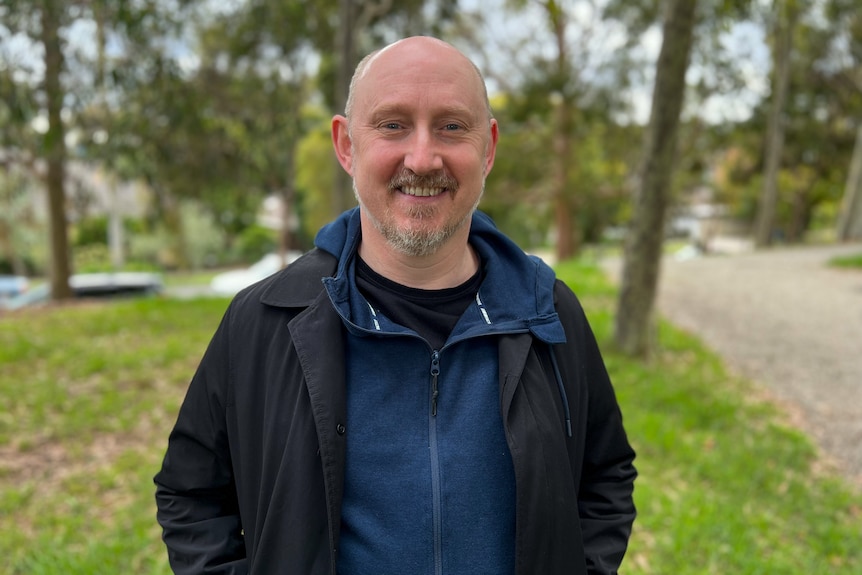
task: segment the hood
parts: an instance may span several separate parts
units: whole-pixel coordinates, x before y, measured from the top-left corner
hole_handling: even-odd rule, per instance
[[[484,266],[485,276],[477,298],[486,318],[486,325],[475,328],[484,332],[510,333],[529,331],[546,343],[564,343],[565,335],[554,306],[554,294],[555,272],[539,258],[527,254],[506,236],[499,231],[490,217],[477,210],[472,217],[469,241],[480,256]],[[335,303],[349,299],[352,264],[361,236],[359,207],[346,212],[320,230],[315,239],[315,246],[337,257],[338,265],[335,276],[325,282]]]

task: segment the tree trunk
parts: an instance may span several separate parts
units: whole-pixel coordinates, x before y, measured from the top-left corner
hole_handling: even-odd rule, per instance
[[[653,311],[658,284],[665,217],[670,200],[670,190],[678,130],[685,91],[685,78],[691,50],[697,0],[670,0],[665,15],[662,46],[658,59],[650,120],[646,135],[645,154],[640,174],[639,188],[636,195],[632,223],[626,240],[622,280],[616,317],[615,343],[623,353],[636,356],[646,356],[650,349]]]
[[[776,35],[773,61],[775,71],[771,106],[768,121],[765,145],[764,184],[759,204],[755,233],[755,243],[759,248],[771,245],[773,232],[778,191],[777,178],[780,167],[784,141],[783,118],[789,83],[790,65],[795,17],[795,9],[791,5],[794,0],[784,0],[781,5],[779,12],[776,16]]]
[[[62,89],[61,78],[64,64],[61,41],[59,31],[63,3],[56,0],[46,0],[42,3],[41,16],[41,40],[43,44],[45,65],[44,88],[48,119],[48,129],[44,139],[45,145],[46,172],[45,181],[47,190],[51,253],[50,282],[52,298],[56,300],[70,299],[73,295],[68,282],[71,271],[67,222],[65,208],[65,166],[66,162],[65,131],[61,115],[64,94]]]
[[[572,114],[571,105],[564,96],[559,103],[556,120],[556,132],[554,136],[554,176],[553,180],[556,214],[557,239],[556,252],[557,261],[563,261],[576,256],[580,248],[580,231],[577,222],[578,207],[576,200],[576,194],[570,188],[571,157],[572,139],[570,131]]]
[[[556,246],[556,261],[563,261],[576,255],[580,246],[580,235],[577,223],[576,194],[570,188],[572,138],[571,132],[574,106],[568,92],[568,86],[572,72],[570,69],[566,33],[568,19],[565,12],[558,2],[548,1],[542,4],[547,12],[557,51],[555,81],[558,93],[554,95],[555,110],[553,142],[553,176],[552,181],[557,235]]]
[[[109,250],[111,265],[114,270],[120,270],[125,266],[124,236],[123,221],[120,204],[119,193],[116,182],[113,177],[108,177],[110,197],[110,207],[107,234],[107,239]]]
[[[339,56],[337,68],[337,77],[335,83],[335,113],[346,113],[345,106],[349,89],[349,85],[354,71],[356,56],[354,26],[356,22],[354,0],[339,0],[339,24],[337,34],[336,48]],[[335,217],[351,205],[352,185],[351,179],[338,163],[337,158],[333,155],[335,175],[333,179],[332,200],[332,212]]]
[[[860,125],[857,132],[853,155],[849,169],[838,224],[837,237],[838,241],[862,240],[862,125]]]
[[[807,214],[808,210],[807,190],[800,190],[794,193],[793,200],[791,207],[790,220],[787,228],[786,241],[792,244],[801,242],[804,236],[805,231],[808,218]]]
[[[296,219],[295,215],[296,201],[295,168],[296,146],[294,143],[293,148],[290,153],[285,155],[285,167],[284,171],[285,179],[285,185],[281,188],[282,215],[281,230],[279,244],[279,252],[282,259],[282,265],[287,266],[287,255],[289,251],[296,249],[295,228]]]
[[[147,182],[155,197],[157,214],[164,227],[168,240],[168,245],[158,253],[159,264],[170,270],[189,270],[191,266],[185,234],[181,204],[170,190],[161,182],[149,176]]]
[[[8,264],[12,273],[16,275],[25,275],[23,266],[19,257],[17,256],[13,240],[14,231],[13,230],[13,223],[11,219],[7,220],[5,216],[0,217],[0,260],[5,260]],[[6,273],[1,268],[0,273]]]

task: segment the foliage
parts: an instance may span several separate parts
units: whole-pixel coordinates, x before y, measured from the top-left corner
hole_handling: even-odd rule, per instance
[[[108,235],[108,220],[107,216],[89,217],[76,224],[73,236],[73,246],[86,246],[94,244],[104,244]]]
[[[48,201],[51,294],[56,298],[72,297],[67,281],[70,272],[65,175],[70,141],[79,135],[73,128],[82,111],[94,107],[106,107],[109,91],[117,88],[117,83],[108,81],[121,75],[125,62],[113,67],[107,55],[108,37],[113,48],[137,44],[137,56],[148,54],[168,35],[177,35],[177,23],[183,21],[183,9],[193,1],[184,0],[166,5],[160,2],[96,1],[73,0],[68,2],[4,0],[0,3],[2,50],[18,45],[16,56],[0,73],[4,95],[11,95],[10,104],[0,110],[0,120],[7,120],[14,140],[0,142],[15,149],[15,161],[42,177]],[[90,27],[91,35],[74,33],[76,26]],[[74,42],[86,36],[91,42],[82,46]],[[6,83],[7,73],[12,79],[12,87]]]
[[[330,130],[330,119],[323,109],[310,107],[303,112],[308,116],[309,131],[299,144],[297,151],[297,189],[300,200],[297,207],[301,217],[300,234],[306,246],[312,240],[319,228],[332,219],[331,200],[335,184],[335,172],[342,169],[334,160]]]
[[[0,171],[0,273],[13,273],[19,275],[30,275],[44,269],[47,257],[44,245],[43,227],[37,222],[31,196],[33,182],[33,178],[19,166],[11,165]]]
[[[235,250],[233,250],[235,260],[243,262],[248,262],[255,261],[268,253],[273,252],[278,248],[274,232],[271,230],[258,225],[252,225],[245,229],[241,233],[237,238]]]
[[[181,206],[186,247],[192,269],[200,269],[217,265],[223,263],[223,247],[225,243],[224,231],[210,212],[197,202],[185,201]]]
[[[525,247],[553,245],[553,236],[549,233],[548,222],[553,219],[553,195],[548,176],[553,166],[551,119],[549,115],[550,100],[546,94],[537,93],[531,96],[527,94],[514,94],[495,99],[493,103],[501,134],[494,168],[488,177],[481,208],[493,217],[499,227]],[[626,220],[630,173],[636,161],[630,142],[641,140],[641,129],[634,125],[619,125],[607,121],[598,109],[588,107],[580,109],[580,118],[572,132],[573,142],[570,152],[567,185],[571,193],[578,197],[577,226],[586,242],[599,242],[608,227],[622,225]]]
[[[157,198],[149,206],[154,238],[132,240],[150,261],[186,268],[213,259],[192,244],[182,213],[186,201],[196,202],[223,231],[228,253],[254,221],[263,198],[280,196],[299,219],[299,229],[283,230],[282,240],[306,249],[319,226],[332,218],[334,206],[350,205],[335,190],[340,172],[332,158],[328,122],[339,101],[340,78],[343,42],[352,41],[355,58],[394,39],[411,34],[435,34],[450,40],[482,64],[503,131],[498,156],[482,205],[506,231],[527,247],[555,242],[559,205],[567,205],[574,229],[587,241],[597,241],[605,228],[627,221],[643,139],[634,111],[638,90],[651,84],[658,26],[665,2],[608,0],[590,2],[503,0],[473,9],[455,0],[412,0],[401,2],[246,0],[229,3],[75,0],[58,4],[66,70],[61,83],[70,158],[87,160],[121,179],[142,181]],[[738,29],[768,30],[772,4],[747,0],[704,0],[695,43],[677,169],[673,202],[680,204],[701,200],[706,189],[746,224],[754,220],[763,169],[762,152],[768,71],[757,66],[760,44],[733,34]],[[779,235],[789,240],[800,240],[812,229],[828,225],[841,196],[862,101],[862,21],[855,0],[798,3],[806,8],[797,36],[777,210]],[[45,94],[38,61],[40,2],[0,0],[0,162],[5,175],[11,166],[36,183],[43,174]],[[47,263],[47,242],[31,239],[47,232],[45,225],[26,217],[9,219],[19,258],[40,269]],[[729,102],[763,100],[750,116],[707,117],[705,110],[716,95]],[[35,198],[39,183],[22,192],[29,199]],[[350,6],[352,27],[339,10]],[[3,260],[14,261],[9,249],[0,248]],[[570,107],[567,117],[560,114],[561,101]],[[0,198],[0,215],[11,206]],[[558,144],[568,136],[568,152]]]
[[[778,236],[790,241],[802,241],[806,231],[819,224],[833,226],[834,222],[819,222],[815,215],[824,210],[832,212],[840,201],[855,138],[857,119],[862,108],[862,33],[858,30],[860,17],[846,2],[826,2],[829,19],[824,19],[818,3],[800,2],[803,9],[794,38],[794,52],[791,60],[789,96],[783,121],[785,137],[778,180],[778,194],[774,229]],[[731,203],[734,213],[750,223],[755,218],[757,197],[763,186],[763,138],[768,101],[764,101],[749,120],[726,129],[724,137],[713,146],[720,151],[716,162],[719,176],[715,182],[720,196]],[[768,20],[773,15],[767,10],[760,17]]]
[[[837,257],[830,260],[829,265],[841,268],[862,269],[862,253],[857,254]]]

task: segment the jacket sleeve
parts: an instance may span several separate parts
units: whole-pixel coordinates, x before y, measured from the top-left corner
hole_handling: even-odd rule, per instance
[[[573,405],[585,425],[578,494],[578,506],[588,572],[592,575],[616,575],[625,553],[636,513],[633,497],[634,481],[637,475],[633,464],[635,453],[627,438],[619,405],[596,340],[584,312],[572,291],[565,287],[558,295],[567,303],[560,309],[568,309],[563,318],[567,333],[573,334],[578,350],[567,359],[577,358],[577,366],[569,364],[567,378],[573,378],[582,391],[576,395],[581,401],[579,408]]]
[[[242,529],[227,437],[225,409],[227,382],[229,376],[228,341],[229,310],[212,340],[191,382],[174,427],[169,437],[168,446],[161,470],[154,478],[156,486],[157,519],[162,527],[171,567],[176,575],[208,574],[243,575],[248,571]]]

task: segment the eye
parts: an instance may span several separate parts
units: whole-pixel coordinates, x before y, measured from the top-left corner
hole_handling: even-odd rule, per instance
[[[402,127],[399,123],[395,122],[385,122],[381,124],[380,123],[380,128],[384,130],[398,130]]]
[[[462,126],[456,123],[448,123],[443,126],[444,131],[457,131],[462,129]]]

